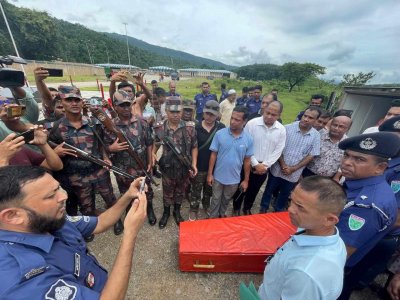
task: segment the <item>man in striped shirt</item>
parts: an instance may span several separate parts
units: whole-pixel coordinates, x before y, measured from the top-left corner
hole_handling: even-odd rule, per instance
[[[286,144],[282,154],[278,161],[271,168],[268,181],[261,202],[260,213],[264,213],[268,210],[272,194],[278,190],[279,193],[274,206],[275,211],[282,211],[286,209],[288,198],[292,190],[298,181],[305,166],[312,161],[313,157],[320,154],[320,133],[312,127],[321,114],[319,107],[309,106],[305,111],[300,121],[295,122],[285,126],[286,130]]]

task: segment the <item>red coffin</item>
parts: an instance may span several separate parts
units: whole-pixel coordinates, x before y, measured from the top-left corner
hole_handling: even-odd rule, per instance
[[[271,255],[289,238],[291,234],[295,233],[296,229],[291,223],[287,212],[276,213],[260,214],[248,216],[201,220],[193,222],[188,221],[180,223],[179,250],[179,267],[181,271],[208,272],[257,272],[261,273],[264,271],[266,258]]]

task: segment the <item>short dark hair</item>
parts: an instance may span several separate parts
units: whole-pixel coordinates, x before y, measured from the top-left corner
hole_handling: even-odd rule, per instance
[[[339,216],[343,209],[346,203],[346,195],[344,190],[341,185],[336,182],[330,178],[318,175],[314,175],[305,178],[299,182],[299,187],[303,190],[307,192],[314,193],[314,192],[318,194],[319,201],[322,205],[321,209],[335,214],[335,215]]]
[[[400,107],[400,99],[394,99],[393,101],[392,99],[391,106],[392,107]]]
[[[319,118],[325,118],[323,119],[327,118],[331,118],[332,117],[330,112],[327,111],[323,109],[319,109],[321,110],[321,114],[320,114]]]
[[[262,85],[256,85],[255,84],[254,89],[259,89],[261,92],[263,88]]]
[[[249,86],[248,91],[254,91],[254,87],[250,87]]]
[[[164,89],[160,87],[156,87],[158,88],[155,88],[154,93],[157,97],[164,96],[166,95],[166,93]]]
[[[321,115],[321,109],[317,106],[316,106],[311,105],[307,107],[304,111],[304,112],[308,110],[313,111],[317,111],[318,115],[317,116],[317,120]]]
[[[58,90],[57,89],[52,87],[48,87],[49,91],[58,92]]]
[[[311,96],[311,99],[321,99],[323,103],[324,100],[324,96],[320,94],[315,94]]]
[[[234,107],[233,112],[236,112],[243,113],[243,120],[247,120],[249,116],[249,112],[247,108],[248,107],[242,106],[235,106],[235,109]]]
[[[279,110],[281,114],[283,111],[283,103],[277,100],[269,103],[268,103],[267,107],[268,107],[272,104],[278,104],[279,106]]]
[[[249,90],[249,88],[247,87],[243,87],[242,89],[242,93],[247,93]]]
[[[122,89],[126,87],[130,87],[132,88],[132,92],[135,93],[135,89],[133,84],[132,84],[128,82],[124,81],[120,83],[119,83],[117,87],[118,90]]]
[[[209,85],[209,83],[207,82],[202,82],[201,86],[202,84],[202,86],[205,85]]]
[[[352,114],[352,111],[350,110],[344,109],[340,109],[338,110],[333,114],[333,118],[340,116],[346,116],[350,118],[351,118]]]
[[[23,186],[30,181],[43,177],[47,173],[45,169],[41,167],[31,166],[5,166],[0,168],[0,186],[2,187],[0,190],[0,210],[1,210],[8,206],[11,202],[16,201],[22,200],[25,196],[22,190]]]
[[[226,89],[226,84],[224,83],[222,83],[221,86],[222,89]]]
[[[156,80],[152,80],[151,83],[152,84],[157,83],[157,81]]]

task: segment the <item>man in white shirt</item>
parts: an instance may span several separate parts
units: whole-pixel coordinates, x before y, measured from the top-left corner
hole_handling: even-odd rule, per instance
[[[373,133],[375,132],[379,132],[379,130],[378,128],[380,124],[393,117],[400,116],[400,99],[395,99],[391,102],[391,106],[390,108],[387,112],[383,120],[381,120],[377,126],[370,127],[364,130],[363,134]]]
[[[298,227],[299,231],[294,235],[269,259],[265,269],[263,283],[259,289],[259,295],[262,300],[318,299],[331,300],[337,299],[341,292],[343,285],[344,266],[346,261],[346,248],[335,225],[339,222],[339,216],[343,209],[346,202],[346,194],[340,185],[328,178],[320,176],[310,176],[301,181],[292,192],[289,214],[292,224]]]
[[[232,114],[234,107],[235,109],[236,103],[236,92],[233,88],[228,91],[228,97],[220,103],[220,109],[221,119],[220,121],[227,127],[231,126],[230,125],[230,121]]]
[[[240,216],[240,210],[244,197],[243,214],[247,215],[251,214],[251,209],[258,193],[262,185],[265,181],[267,177],[268,170],[280,157],[284,148],[286,139],[286,132],[285,127],[277,120],[280,118],[283,108],[282,102],[274,101],[267,105],[263,112],[263,116],[250,120],[245,127],[245,132],[249,133],[253,139],[253,144],[254,154],[251,158],[251,164],[252,168],[249,179],[249,186],[247,192],[235,198],[233,205],[234,209],[233,216]]]

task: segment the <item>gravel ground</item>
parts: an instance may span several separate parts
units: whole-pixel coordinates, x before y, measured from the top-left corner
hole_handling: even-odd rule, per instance
[[[180,272],[178,268],[178,228],[171,214],[167,227],[161,231],[157,225],[151,226],[146,222],[137,239],[132,270],[126,299],[189,299],[193,300],[202,299],[239,299],[238,290],[240,282],[248,283],[252,280],[258,288],[262,280],[262,274],[242,273],[202,273]],[[121,236],[114,236],[112,229],[107,232],[96,236],[93,242],[89,243],[88,247],[106,269],[111,270],[114,261],[119,247]],[[154,205],[157,219],[162,216],[162,195],[160,179],[156,179],[160,184],[159,188],[154,187],[155,193]],[[353,292],[351,300],[369,300],[380,299],[370,289]],[[182,214],[184,218],[188,219],[189,202],[183,203]],[[262,192],[261,190],[253,208],[254,212],[258,209]],[[103,204],[101,199],[96,199],[100,208]],[[118,196],[118,190],[114,181],[114,191]],[[204,214],[200,212],[200,218],[204,218]],[[381,277],[380,282],[385,281]]]

